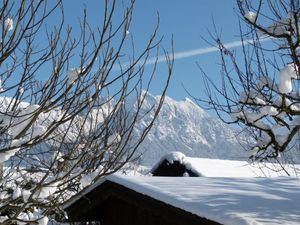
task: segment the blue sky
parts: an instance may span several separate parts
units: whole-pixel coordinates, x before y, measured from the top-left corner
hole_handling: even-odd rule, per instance
[[[225,43],[239,40],[238,19],[236,7],[234,0],[190,0],[186,1],[180,0],[137,0],[133,21],[130,33],[135,39],[136,49],[143,47],[146,39],[155,27],[157,11],[160,16],[160,30],[159,35],[164,37],[162,45],[168,50],[169,49],[172,36],[174,40],[174,51],[177,53],[210,47],[201,37],[211,41],[208,30],[213,31],[213,18],[219,33],[222,32],[222,39]],[[183,99],[187,94],[182,86],[184,86],[192,93],[196,96],[203,96],[204,93],[200,71],[196,64],[197,63],[214,79],[218,80],[218,74],[220,70],[219,64],[218,52],[213,52],[180,59],[175,61],[173,77],[168,93],[169,96],[178,100]],[[93,25],[96,25],[100,15],[100,4],[98,0],[66,0],[64,2],[66,10],[66,14],[67,22],[75,22],[82,14],[83,5],[87,6],[89,19]],[[163,63],[158,67],[157,78],[154,83],[151,90],[152,94],[159,94],[161,84],[159,76],[163,73]]]

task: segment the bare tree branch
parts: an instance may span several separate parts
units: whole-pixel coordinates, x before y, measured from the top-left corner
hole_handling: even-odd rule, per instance
[[[0,161],[2,168],[0,182],[0,224],[33,223],[44,221],[54,215],[60,220],[60,206],[68,197],[100,177],[116,172],[126,164],[137,158],[135,152],[151,128],[162,106],[173,68],[173,45],[171,54],[165,51],[167,68],[162,87],[162,95],[158,104],[144,110],[145,100],[157,68],[155,62],[152,68],[145,67],[150,56],[161,47],[158,36],[159,16],[157,25],[142,51],[136,53],[134,37],[129,33],[135,2],[134,0],[127,1],[122,5],[116,0],[103,1],[103,17],[96,30],[90,26],[87,12],[84,8],[79,35],[75,34],[71,26],[65,24],[63,1],[17,1],[3,0],[0,10]],[[135,132],[138,124],[147,114],[151,114],[144,129],[139,133]],[[115,18],[123,8],[123,18],[116,23]],[[50,25],[46,22],[53,17],[57,20],[54,26]],[[125,66],[121,63],[129,60],[130,64]]]

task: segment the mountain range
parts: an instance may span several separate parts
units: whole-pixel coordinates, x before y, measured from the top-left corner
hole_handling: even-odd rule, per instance
[[[140,166],[153,167],[162,157],[171,152],[181,152],[188,157],[210,158],[215,159],[240,160],[246,161],[249,155],[245,149],[249,140],[245,133],[234,127],[229,126],[217,118],[212,116],[198,105],[188,98],[178,101],[166,96],[161,110],[156,119],[152,128],[137,150],[136,156],[141,156],[137,162]],[[141,115],[147,112],[154,106],[159,104],[160,96],[154,96],[148,93],[147,94],[142,109]],[[138,137],[154,115],[150,113],[142,116],[135,126],[135,131]],[[300,156],[299,151],[288,151],[284,158],[289,158],[291,162],[300,163]],[[127,102],[128,108],[134,109],[133,105],[136,104],[133,99]],[[1,102],[3,103],[0,110],[5,110],[8,106],[4,98]],[[95,116],[98,116],[99,110],[95,110]]]

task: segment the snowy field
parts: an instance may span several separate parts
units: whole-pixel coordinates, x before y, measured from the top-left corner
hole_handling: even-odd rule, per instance
[[[188,169],[192,171],[200,176],[213,177],[269,177],[288,176],[292,176],[297,177],[300,172],[300,164],[289,164],[267,163],[249,162],[245,161],[227,160],[216,159],[187,157],[183,153],[179,152],[171,152],[161,159],[152,169],[152,171],[156,169],[163,160],[167,160],[171,165],[176,161],[183,165]]]

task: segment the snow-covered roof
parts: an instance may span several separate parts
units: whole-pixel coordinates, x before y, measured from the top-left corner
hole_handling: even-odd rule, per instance
[[[200,158],[186,157],[183,153],[179,152],[172,152],[165,156],[152,168],[151,172],[157,169],[160,164],[165,160],[166,160],[171,164],[176,161],[183,165],[188,169],[197,174],[201,176],[212,177],[270,177],[287,176],[287,173],[281,168],[283,167],[288,172],[290,176],[295,176],[300,170],[300,165],[280,165],[275,163],[250,163],[246,161],[224,160],[216,159]]]
[[[300,223],[300,180],[296,178],[283,177],[271,178],[227,178],[213,177],[159,177],[112,175],[95,183],[70,201],[64,208],[67,208],[83,196],[107,180],[118,184],[140,193],[197,215],[223,224],[237,225],[282,224],[287,224],[291,225]]]

